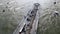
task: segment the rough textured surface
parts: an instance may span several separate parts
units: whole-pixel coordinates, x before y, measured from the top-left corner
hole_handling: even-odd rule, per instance
[[[31,5],[34,5],[32,4],[33,2],[32,3],[30,1],[20,1],[20,0],[17,1],[17,0],[0,0],[0,34],[12,34],[16,28],[17,26],[21,21],[24,15],[31,9],[32,6]],[[19,2],[18,1],[19,1]],[[30,2],[30,3],[29,2]],[[29,4],[28,4],[29,3]]]
[[[41,12],[42,11],[42,13],[40,12],[41,15],[40,14],[39,25],[38,26],[37,34],[60,34],[60,15],[59,16],[54,15],[54,13],[56,11],[60,13],[60,7],[59,6],[60,5],[60,1],[57,0],[55,1],[52,1],[50,0],[50,2],[49,3],[48,2],[46,8],[42,8]],[[54,4],[54,2],[56,2],[56,4]],[[50,7],[48,7],[49,5]],[[51,5],[50,5],[51,2]],[[53,3],[53,4],[52,3]]]
[[[0,34],[12,34],[13,32],[16,28],[19,22],[20,24],[21,20],[26,13],[33,7],[33,5],[32,7],[33,3],[37,2],[40,3],[40,7],[39,12],[40,16],[39,23],[38,27],[37,34],[60,34],[60,16],[56,16],[58,17],[54,16],[54,12],[57,11],[60,13],[60,0],[0,0]]]
[[[13,8],[18,7],[20,7],[15,3],[17,2],[13,3],[15,2],[11,3],[9,3],[13,1],[9,0],[11,1],[7,0],[9,1],[5,0],[1,0],[0,5],[0,34],[12,34],[18,24],[21,20],[23,15],[21,13],[23,12],[18,12],[19,10],[16,12],[17,11]]]

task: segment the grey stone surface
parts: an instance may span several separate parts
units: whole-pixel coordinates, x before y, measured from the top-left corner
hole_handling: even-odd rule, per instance
[[[32,9],[33,5],[33,3],[37,2],[40,3],[40,8],[39,13],[40,15],[39,26],[38,30],[39,28],[38,34],[60,34],[60,27],[59,29],[60,25],[60,16],[55,17],[54,14],[55,11],[58,11],[60,14],[60,0],[0,0],[0,34],[12,34],[14,30],[15,30],[17,26],[21,21],[21,19],[22,19],[24,15],[26,15],[27,12],[31,9]],[[56,4],[53,3],[56,2]]]

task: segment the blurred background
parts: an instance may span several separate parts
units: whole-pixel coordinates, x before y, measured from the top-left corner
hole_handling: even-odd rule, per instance
[[[25,15],[26,15],[28,11],[32,9],[34,3],[39,3],[40,4],[39,9],[39,15],[40,15],[38,29],[37,30],[37,34],[60,34],[60,0],[0,0],[0,34],[12,34],[16,28],[17,26],[21,21],[24,16]]]

